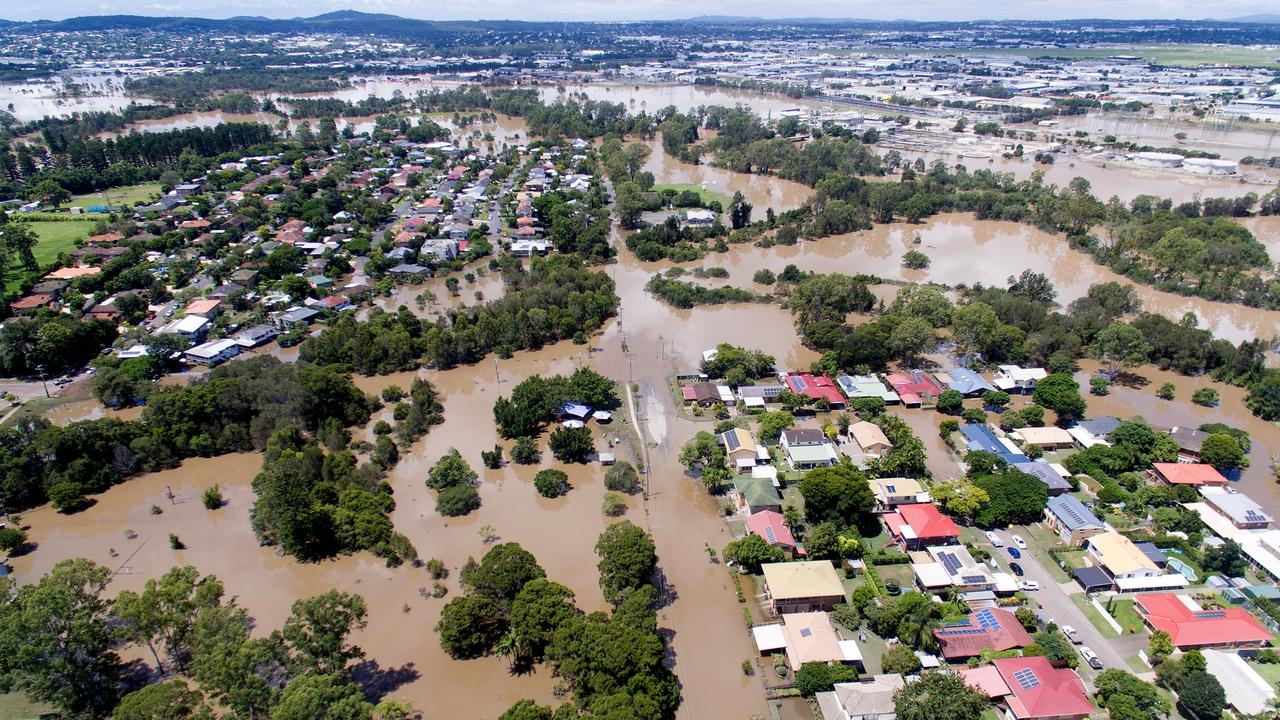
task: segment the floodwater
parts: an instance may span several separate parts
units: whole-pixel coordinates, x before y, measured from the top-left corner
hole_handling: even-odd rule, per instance
[[[783,110],[802,108],[816,108],[822,105],[811,100],[795,99],[776,94],[769,94],[753,91],[683,83],[638,84],[614,82],[568,83],[560,86],[544,85],[538,92],[544,103],[583,97],[591,100],[624,104],[631,113],[645,112],[652,114],[671,105],[683,112],[691,112],[700,107],[721,106],[731,107],[744,106],[763,117],[778,117]]]
[[[643,169],[654,174],[657,184],[673,183],[700,186],[731,198],[739,190],[753,206],[753,219],[763,219],[766,209],[773,209],[777,214],[800,207],[812,196],[813,190],[803,184],[768,176],[740,173],[705,164],[695,165],[682,162],[664,152],[660,139],[647,141],[651,151]]]
[[[1172,121],[1168,119],[1156,119],[1133,113],[1100,113],[1092,112],[1087,115],[1058,117],[1058,126],[1051,128],[1042,128],[1033,123],[1017,125],[1012,127],[1040,133],[1046,131],[1069,135],[1078,129],[1089,132],[1091,138],[1100,142],[1108,134],[1121,139],[1159,147],[1183,146],[1217,153],[1227,159],[1238,160],[1246,156],[1270,157],[1280,152],[1280,128],[1273,124],[1246,122],[1236,119],[1212,119]],[[1181,139],[1176,137],[1179,132],[1186,135]]]
[[[442,315],[444,311],[465,306],[472,306],[501,298],[506,290],[500,272],[486,272],[485,276],[475,275],[475,282],[468,284],[463,273],[452,275],[459,280],[458,295],[451,294],[445,285],[446,277],[433,277],[420,284],[406,284],[395,287],[389,295],[375,297],[372,304],[388,312],[396,312],[401,305],[407,307],[414,315],[424,318],[433,318]],[[368,310],[363,308],[356,313],[359,318],[367,317]],[[466,271],[476,273],[474,265]]]
[[[1245,389],[1211,381],[1208,377],[1189,377],[1151,367],[1137,368],[1132,374],[1140,380],[1132,385],[1113,384],[1107,396],[1086,395],[1089,416],[1142,417],[1154,426],[1195,428],[1204,423],[1219,422],[1245,430],[1251,437],[1250,466],[1242,471],[1240,479],[1232,484],[1268,509],[1273,515],[1280,511],[1280,487],[1271,468],[1271,458],[1280,452],[1280,425],[1264,421],[1252,415],[1244,405]],[[1211,387],[1218,391],[1222,402],[1216,407],[1209,408],[1193,404],[1190,399],[1194,391],[1203,387]],[[1086,389],[1089,377],[1099,369],[1098,362],[1080,361],[1081,370],[1076,377]],[[1166,382],[1176,386],[1175,400],[1168,401],[1155,397],[1156,390]]]

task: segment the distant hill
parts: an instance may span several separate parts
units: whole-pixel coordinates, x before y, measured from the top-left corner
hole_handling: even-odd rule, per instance
[[[1276,24],[1280,25],[1280,14],[1256,14],[1234,18],[1229,21],[1233,22],[1267,24]]]
[[[882,21],[860,18],[833,18],[813,17],[791,18],[766,18],[745,16],[704,15],[692,17],[682,21],[672,21],[702,24],[729,25],[765,24],[834,25],[857,24],[882,24],[886,21]],[[907,21],[891,21],[897,23]]]

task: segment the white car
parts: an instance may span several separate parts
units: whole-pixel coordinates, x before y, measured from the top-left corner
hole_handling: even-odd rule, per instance
[[[1019,588],[1024,591],[1038,591],[1040,587],[1037,581],[1031,580],[1026,580],[1019,582]]]
[[[1081,641],[1078,636],[1078,633],[1075,628],[1069,625],[1064,625],[1059,628],[1063,635],[1069,639],[1074,644],[1081,644]]]
[[[1023,550],[1027,549],[1027,544],[1021,536],[1016,534],[1011,534],[1011,540],[1016,547]]]
[[[1078,650],[1080,654],[1091,667],[1096,670],[1101,670],[1103,667],[1099,657],[1087,646],[1081,645]]]
[[[984,533],[993,547],[999,548],[1003,546],[1003,542],[995,532],[989,530]]]

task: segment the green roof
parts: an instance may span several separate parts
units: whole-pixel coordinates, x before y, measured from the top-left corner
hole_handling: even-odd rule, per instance
[[[734,479],[734,487],[745,499],[749,506],[755,507],[768,506],[780,506],[782,501],[779,493],[770,480],[765,478],[757,478],[750,476],[741,476]]]

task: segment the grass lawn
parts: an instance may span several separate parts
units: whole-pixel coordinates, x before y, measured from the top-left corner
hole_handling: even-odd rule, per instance
[[[1070,598],[1095,627],[1104,637],[1111,638],[1120,637],[1113,628],[1089,601],[1087,597],[1083,594],[1072,594]]]
[[[94,205],[123,205],[131,207],[138,202],[148,202],[153,201],[161,195],[161,184],[152,182],[117,188],[108,189],[100,192],[74,196],[70,202],[66,203],[65,207],[88,207]]]
[[[731,198],[721,193],[701,188],[699,185],[689,184],[656,184],[652,187],[652,191],[656,193],[666,190],[673,190],[679,193],[687,190],[691,190],[698,193],[704,204],[708,204],[711,200],[716,200],[720,202],[722,208],[727,211]]]
[[[1257,672],[1269,683],[1274,686],[1280,685],[1280,664],[1272,664],[1258,663],[1250,662],[1250,667]]]
[[[0,720],[31,720],[45,713],[51,713],[56,709],[49,705],[31,701],[23,693],[17,692],[0,694]]]
[[[1113,616],[1122,627],[1124,627],[1127,633],[1141,632],[1144,628],[1145,624],[1134,608],[1134,600],[1115,600],[1108,607]]]
[[[1048,554],[1047,549],[1061,545],[1056,535],[1037,525],[1029,525],[1010,529],[1011,532],[1015,532],[1021,535],[1028,545],[1028,549],[1022,552],[1034,554],[1047,573],[1051,575],[1056,582],[1070,582],[1071,578],[1058,565],[1056,560]]]
[[[61,222],[35,221],[26,223],[40,238],[33,251],[37,262],[42,268],[51,265],[61,253],[75,249],[75,242],[88,236],[96,222],[87,220]],[[19,280],[18,273],[14,273],[14,277],[10,278],[4,287],[7,292],[17,287]],[[15,259],[14,266],[19,265]]]
[[[877,565],[876,569],[880,576],[887,584],[891,580],[897,580],[902,591],[905,592],[914,589],[914,575],[910,564],[900,564],[896,565]]]

